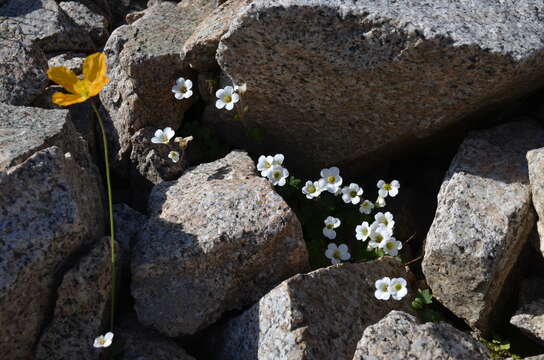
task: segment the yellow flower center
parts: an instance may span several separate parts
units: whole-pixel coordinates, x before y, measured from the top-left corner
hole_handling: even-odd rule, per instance
[[[400,284],[395,284],[395,287],[396,291],[400,291],[402,289],[402,285]]]
[[[186,86],[182,86],[180,89],[181,94],[182,93],[186,93],[187,91],[187,87]]]
[[[385,185],[384,183],[383,189],[388,191],[392,190],[392,188],[391,184],[386,183]]]
[[[327,182],[331,184],[335,183],[336,179],[335,176],[328,176],[327,178]]]
[[[316,191],[316,190],[315,186],[312,185],[308,187],[308,192],[311,193],[315,193]]]
[[[225,103],[229,103],[232,102],[232,96],[230,95],[225,95],[223,99],[223,100]]]
[[[332,255],[333,255],[334,258],[339,259],[340,259],[341,255],[341,252],[339,250],[335,250]]]
[[[271,166],[271,164],[267,162],[265,162],[264,167],[266,168],[270,168]]]
[[[333,224],[327,224],[326,227],[328,229],[333,229]]]
[[[382,292],[384,292],[388,291],[388,286],[387,284],[383,284],[381,287]]]
[[[377,242],[381,242],[383,240],[383,236],[379,234],[377,234],[376,237],[375,241]]]
[[[89,80],[83,79],[78,79],[78,80],[74,85],[74,91],[82,97],[82,98],[87,99],[90,97],[90,86],[91,84]]]
[[[279,172],[275,172],[273,175],[275,179],[277,179],[281,178],[281,173]]]
[[[98,341],[100,345],[104,345],[106,342],[105,338],[100,338]]]
[[[351,197],[356,197],[357,196],[357,192],[354,190],[353,190],[349,193]]]
[[[394,244],[391,242],[390,242],[386,244],[387,249],[391,250],[392,248],[393,250]]]
[[[382,217],[379,222],[387,226],[388,224],[388,220],[384,217]]]

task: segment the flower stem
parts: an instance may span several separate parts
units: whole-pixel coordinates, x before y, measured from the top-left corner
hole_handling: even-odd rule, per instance
[[[112,267],[111,272],[111,303],[110,326],[112,333],[114,330],[114,325],[115,303],[116,281],[116,262],[115,239],[115,232],[113,212],[113,206],[111,182],[109,164],[109,160],[108,143],[103,121],[95,104],[91,102],[92,107],[97,117],[101,131],[104,151],[104,161],[105,165],[107,189],[109,210],[110,235],[111,257],[111,263]]]

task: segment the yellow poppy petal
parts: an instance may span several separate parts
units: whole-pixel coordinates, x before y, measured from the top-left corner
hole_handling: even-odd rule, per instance
[[[88,80],[92,83],[100,79],[105,76],[107,70],[106,57],[104,53],[99,52],[90,55],[84,60],[83,69],[83,75],[84,79]]]
[[[47,73],[49,79],[56,83],[60,85],[69,92],[74,93],[74,87],[73,89],[74,84],[78,81],[78,79],[74,72],[62,66],[54,67],[49,69]]]
[[[97,95],[105,85],[109,82],[109,78],[105,76],[103,76],[90,84],[89,91],[90,98],[91,97]]]
[[[73,94],[68,94],[59,92],[55,92],[52,97],[52,102],[60,106],[67,106],[78,103],[84,102],[87,99],[85,99],[79,95]]]

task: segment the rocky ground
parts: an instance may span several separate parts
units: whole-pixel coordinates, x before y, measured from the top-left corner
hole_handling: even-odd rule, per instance
[[[256,359],[323,360],[544,358],[544,300],[544,4],[531,0],[405,0],[401,1],[303,0],[0,0],[0,350],[3,359]],[[358,207],[326,193],[318,200],[308,200],[300,190],[305,181],[328,167],[339,166],[345,184],[358,183],[364,190],[364,197],[375,201],[378,179],[400,180],[400,195],[387,198],[387,210],[394,214],[396,239],[404,245],[397,257],[366,251],[352,232],[361,219]],[[47,78],[47,68],[62,65],[80,75],[85,57],[100,50],[106,54],[109,82],[95,99],[65,108],[53,104],[50,96],[61,88]],[[111,299],[112,270],[101,137],[90,101],[95,103],[106,123],[113,176],[114,212],[117,234],[117,298]],[[329,240],[322,234],[323,220],[330,214],[343,218],[335,242],[347,244],[352,258],[334,266],[325,255]],[[284,186],[273,186],[256,168],[260,154],[283,154],[291,176]],[[216,89],[246,83],[244,120],[216,107]],[[153,143],[154,131],[167,127],[193,139],[176,163],[167,157],[179,145]],[[407,279],[408,294],[398,301],[377,299],[375,281],[384,277]],[[107,349],[93,348],[93,339],[109,330],[112,300],[117,307],[113,345]],[[180,102],[170,90],[179,77],[192,80],[194,95]]]

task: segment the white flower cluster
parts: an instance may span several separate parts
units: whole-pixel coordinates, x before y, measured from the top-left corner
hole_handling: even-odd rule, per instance
[[[397,301],[402,299],[407,293],[407,281],[403,278],[396,278],[390,279],[389,277],[385,277],[380,279],[375,282],[375,297],[380,300],[388,300],[392,298]]]
[[[154,133],[154,137],[151,138],[151,142],[155,144],[168,144],[175,135],[175,131],[169,127],[163,129],[159,129]],[[169,151],[168,157],[175,163],[179,162],[180,156],[179,152],[175,151]]]
[[[273,185],[283,186],[286,184],[286,180],[289,175],[289,171],[283,166],[284,156],[283,154],[277,154],[273,156],[267,156],[261,155],[258,160],[257,168],[260,172],[262,176],[268,178]]]
[[[114,335],[112,332],[108,332],[104,335],[101,335],[96,338],[95,339],[93,345],[96,348],[104,348],[109,347],[112,343]]]
[[[378,248],[383,250],[385,254],[392,256],[397,256],[400,249],[402,249],[402,243],[393,237],[393,230],[395,222],[391,213],[389,212],[384,213],[378,212],[374,217],[375,221],[371,224],[366,221],[363,222],[355,228],[356,239],[363,241],[369,240],[368,248],[372,249]]]

